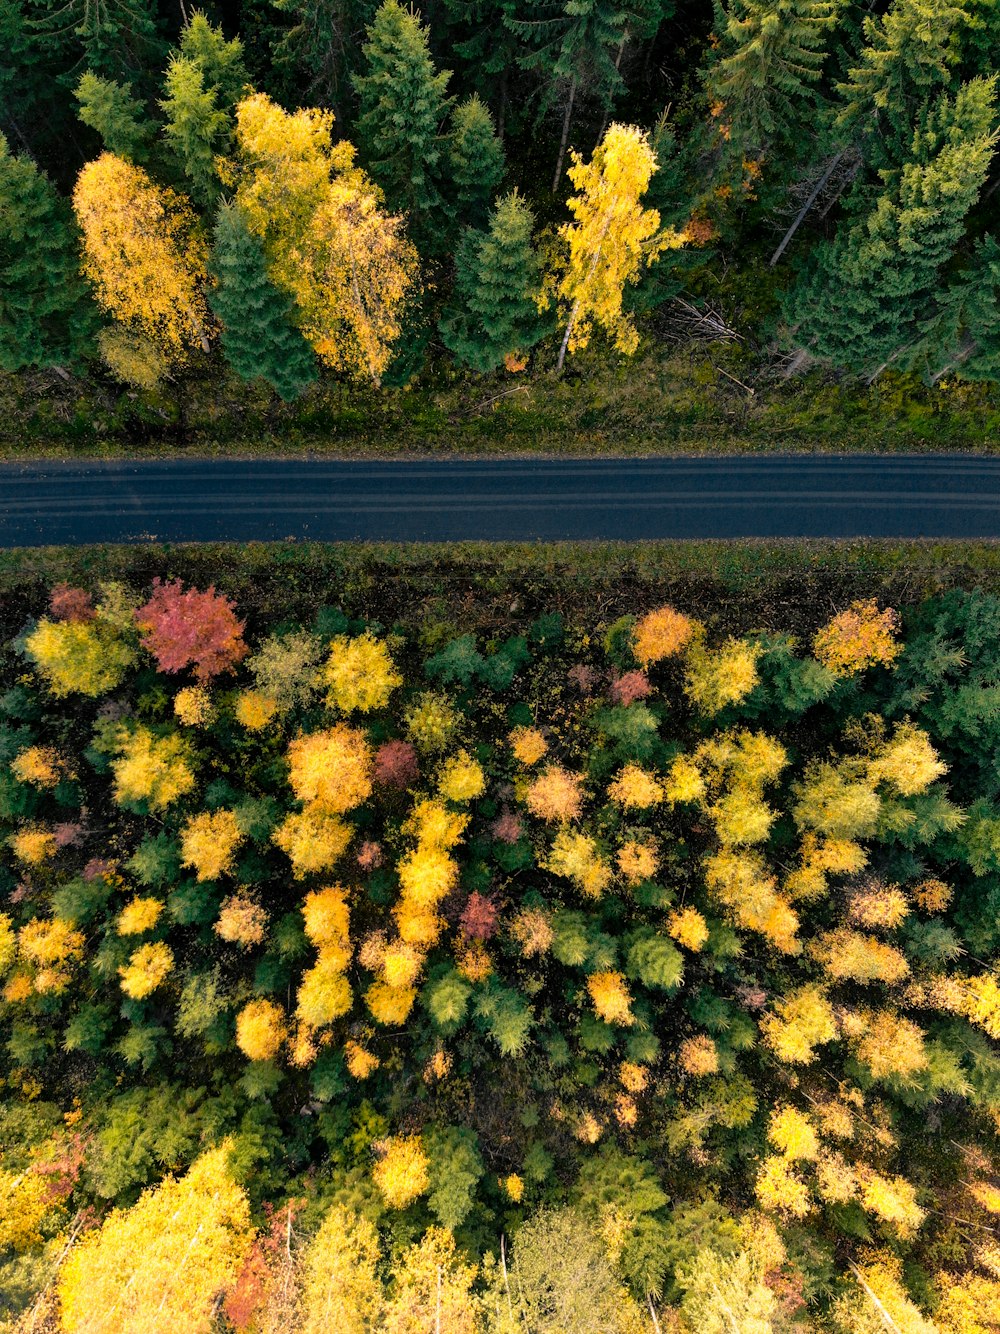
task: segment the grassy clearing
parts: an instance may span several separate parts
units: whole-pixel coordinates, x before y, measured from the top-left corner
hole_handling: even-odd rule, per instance
[[[760,374],[751,356],[737,346],[667,348],[658,344],[631,360],[614,360],[593,350],[581,355],[561,380],[548,372],[472,380],[441,370],[410,389],[369,390],[330,384],[319,385],[294,405],[278,404],[265,392],[222,377],[178,383],[162,394],[142,395],[91,382],[66,382],[47,376],[0,376],[0,457],[105,457],[174,454],[181,449],[200,454],[252,455],[313,452],[346,456],[514,454],[634,455],[668,453],[996,450],[1000,445],[1000,394],[991,386],[942,383],[932,391],[911,378],[886,374],[870,389],[817,372],[791,380]]]
[[[736,633],[777,625],[803,634],[853,598],[871,595],[897,607],[953,586],[1000,591],[1000,543],[792,542],[718,542],[391,545],[387,544],[213,544],[182,546],[47,548],[0,552],[0,634],[15,635],[28,615],[36,614],[52,584],[63,580],[88,586],[107,578],[145,587],[156,574],[226,591],[256,625],[307,617],[322,605],[341,605],[352,614],[413,627],[428,645],[469,629],[486,636],[509,633],[509,625],[556,609],[581,628],[595,632],[624,613],[668,600],[705,619],[715,628]]]

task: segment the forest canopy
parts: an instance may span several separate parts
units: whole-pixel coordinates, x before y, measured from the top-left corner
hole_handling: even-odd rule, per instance
[[[930,386],[998,380],[1000,267],[990,205],[997,185],[997,0],[878,0],[863,7],[834,0],[650,0],[619,6],[604,0],[441,0],[420,13],[393,0],[223,0],[202,12],[148,0],[58,4],[53,0],[7,0],[0,17],[7,56],[0,78],[0,370],[72,375],[153,395],[166,384],[246,382],[293,401],[322,378],[376,388],[456,373],[472,377],[558,367],[596,338],[601,358],[628,358],[642,342],[739,341],[756,368],[785,376],[810,367],[870,383],[889,371]]]
[[[896,610],[867,598],[832,607],[796,640],[779,625],[727,636],[679,606],[657,605],[584,629],[549,611],[498,640],[438,624],[432,636],[326,605],[310,620],[254,624],[224,593],[171,580],[54,587],[0,656],[0,1030],[5,1091],[0,1118],[0,1317],[17,1330],[369,1331],[454,1332],[716,1330],[867,1332],[890,1320],[902,1331],[978,1334],[1000,1321],[1000,1260],[993,1240],[998,1204],[1000,800],[998,785],[1000,600],[957,590]]]

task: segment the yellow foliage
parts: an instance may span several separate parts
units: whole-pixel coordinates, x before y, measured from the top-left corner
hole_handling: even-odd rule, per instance
[[[837,980],[848,979],[868,983],[878,981],[894,984],[909,975],[909,966],[904,955],[897,949],[871,936],[842,926],[819,936],[809,947],[810,953],[831,977]]]
[[[810,766],[805,780],[795,785],[797,800],[792,813],[800,830],[812,830],[830,839],[854,841],[874,834],[882,807],[881,799],[870,785],[867,775],[853,772],[849,763],[843,762],[837,766],[825,762]]]
[[[305,934],[314,945],[321,949],[333,947],[347,954],[342,967],[347,967],[350,956],[350,910],[348,902],[348,891],[339,884],[314,891],[306,895],[302,907]]]
[[[381,980],[376,980],[369,987],[365,994],[365,1003],[377,1022],[388,1027],[397,1027],[403,1025],[409,1016],[416,998],[416,990],[412,987],[393,987]]]
[[[264,942],[268,918],[265,910],[252,898],[241,892],[222,901],[218,918],[213,928],[220,938],[243,949],[249,949]]]
[[[728,705],[738,703],[747,697],[758,683],[757,662],[762,651],[760,646],[747,641],[731,638],[716,650],[710,650],[701,643],[695,643],[688,652],[685,690],[695,707],[704,714],[712,715],[719,712]]]
[[[915,886],[912,891],[913,897],[920,908],[927,913],[943,912],[949,905],[953,896],[953,892],[951,888],[940,880],[928,879]]]
[[[887,886],[875,882],[853,893],[849,901],[847,914],[850,920],[872,929],[894,930],[904,921],[909,912],[909,902],[904,892],[895,886]]]
[[[122,936],[143,934],[154,927],[162,914],[164,906],[162,901],[154,897],[136,897],[126,904],[119,915],[117,925],[117,934]]]
[[[868,1252],[858,1265],[851,1265],[851,1271],[857,1284],[856,1292],[840,1297],[834,1304],[832,1310],[836,1329],[844,1334],[880,1334],[887,1329],[899,1334],[946,1334],[938,1324],[927,1319],[910,1298],[902,1281],[902,1271],[899,1259],[890,1252]],[[973,1330],[963,1327],[954,1334],[973,1334]]]
[[[181,723],[187,726],[201,726],[211,721],[214,713],[210,692],[204,685],[186,687],[179,690],[174,698],[173,707],[175,715]]]
[[[868,1012],[863,1010],[860,1014],[864,1021],[864,1031],[855,1044],[856,1055],[868,1068],[875,1079],[897,1076],[904,1079],[927,1067],[928,1061],[923,1031],[911,1021],[890,1011]]]
[[[700,952],[710,936],[706,920],[698,910],[692,907],[686,907],[672,913],[668,919],[667,926],[669,935],[680,944],[693,952]]]
[[[412,836],[422,845],[439,849],[450,849],[458,843],[470,819],[468,814],[452,811],[441,800],[426,798],[415,803],[408,818],[403,825],[403,832]]]
[[[168,188],[157,186],[142,169],[107,152],[81,169],[73,194],[73,204],[83,236],[84,271],[93,284],[99,304],[126,328],[150,340],[168,361],[181,363],[193,347],[209,350],[210,319],[205,298],[207,278],[207,247],[193,210],[185,199]]]
[[[638,662],[644,667],[682,653],[696,633],[697,622],[668,606],[664,606],[649,612],[638,621],[633,632],[633,651]]]
[[[508,739],[513,753],[518,762],[526,766],[534,765],[544,756],[548,749],[547,743],[542,733],[538,729],[522,726],[513,728]]]
[[[20,782],[45,789],[53,788],[57,786],[62,776],[63,767],[55,748],[46,746],[30,746],[19,752],[10,763],[10,772]]]
[[[395,1272],[393,1295],[386,1307],[380,1334],[430,1334],[438,1329],[444,1334],[478,1334],[482,1327],[479,1319],[480,1303],[472,1291],[478,1272],[477,1268],[461,1261],[456,1253],[455,1241],[451,1233],[439,1227],[430,1227],[419,1242],[410,1246],[403,1252]]]
[[[34,991],[45,994],[61,994],[71,982],[70,966],[82,957],[85,940],[83,933],[75,929],[70,922],[57,918],[47,919],[36,919],[24,925],[18,933],[18,946],[23,959],[35,965],[36,971],[33,983]],[[11,978],[11,985],[18,984],[19,978]]]
[[[6,972],[15,959],[17,951],[17,938],[11,917],[4,913],[0,913],[0,975]]]
[[[394,906],[393,911],[400,937],[406,943],[428,948],[437,942],[445,925],[444,920],[432,910],[419,907],[409,900],[404,898]]]
[[[299,880],[308,874],[326,871],[334,867],[348,846],[352,835],[352,829],[337,817],[311,807],[299,813],[292,812],[273,833],[272,840],[290,859],[295,877]]]
[[[383,954],[381,967],[384,980],[392,988],[403,988],[411,986],[418,979],[423,963],[423,955],[412,945],[402,940],[388,945]]]
[[[10,837],[9,843],[16,857],[27,865],[39,866],[54,856],[59,848],[52,832],[39,828],[29,828],[20,831]]]
[[[518,1203],[522,1200],[524,1191],[524,1181],[519,1175],[512,1173],[501,1179],[500,1183],[505,1193],[513,1202]]]
[[[550,914],[542,909],[523,908],[516,914],[511,923],[511,933],[517,942],[524,957],[529,958],[546,954],[553,943],[554,937]]]
[[[353,809],[366,800],[371,791],[372,758],[365,732],[343,724],[337,724],[331,729],[299,737],[289,744],[287,753],[290,769],[289,782],[297,799],[323,813],[342,814]]]
[[[598,898],[607,887],[612,877],[611,869],[601,855],[594,839],[588,835],[565,828],[557,832],[547,858],[540,865],[554,875],[566,876],[588,897]]]
[[[716,834],[722,844],[727,847],[751,845],[767,841],[776,813],[749,788],[738,786],[726,794],[710,808],[709,813],[714,823]]]
[[[664,791],[656,777],[635,764],[629,764],[622,769],[608,788],[608,799],[628,809],[646,809],[664,801]]]
[[[775,878],[769,873],[758,854],[723,849],[703,861],[706,886],[727,909],[737,926],[763,934],[783,953],[797,953],[801,947],[797,938],[798,918],[777,890]]]
[[[300,1322],[296,1324],[296,1334],[371,1334],[383,1306],[382,1286],[378,1273],[380,1250],[378,1235],[370,1221],[339,1205],[335,1205],[325,1214],[304,1255],[300,1301]]]
[[[663,784],[664,795],[668,801],[675,804],[696,802],[702,798],[705,792],[705,782],[700,770],[693,760],[685,756],[678,756],[672,762]]]
[[[397,867],[402,893],[418,909],[432,909],[454,888],[458,881],[458,864],[443,849],[422,843],[417,848],[406,854]]]
[[[964,980],[961,1009],[967,1018],[984,1029],[992,1038],[1000,1038],[1000,988],[994,975],[990,973]]]
[[[914,1187],[902,1177],[885,1177],[864,1164],[859,1164],[856,1170],[860,1191],[860,1202],[865,1209],[893,1227],[901,1237],[906,1238],[912,1235],[920,1226],[925,1216],[924,1211],[917,1205]]]
[[[641,1093],[647,1088],[649,1080],[649,1073],[647,1068],[634,1062],[623,1061],[619,1070],[619,1079],[623,1087],[630,1093]]]
[[[404,1209],[429,1189],[429,1160],[419,1135],[393,1137],[384,1142],[381,1155],[373,1168],[373,1179],[387,1206],[394,1209]]]
[[[426,691],[421,693],[405,712],[404,717],[410,737],[418,748],[428,752],[441,751],[448,745],[458,728],[459,716],[446,697],[434,692]]]
[[[798,1159],[813,1160],[817,1158],[819,1147],[819,1139],[809,1118],[789,1104],[784,1104],[772,1113],[768,1127],[768,1138],[785,1157],[791,1160]]]
[[[131,956],[127,966],[118,969],[122,989],[131,999],[140,1000],[151,994],[168,978],[174,967],[173,953],[164,941],[141,945]]]
[[[380,1059],[353,1040],[348,1040],[345,1044],[344,1050],[347,1067],[351,1076],[361,1081],[367,1079],[381,1064]]]
[[[236,849],[243,838],[235,814],[229,810],[219,810],[212,812],[202,812],[188,819],[181,829],[182,865],[194,868],[198,881],[214,880],[231,872]]]
[[[838,1031],[832,1008],[822,987],[807,983],[775,1001],[772,1012],[762,1018],[760,1026],[764,1040],[783,1062],[794,1064],[809,1064],[816,1059],[815,1047],[837,1039]]]
[[[805,1217],[810,1211],[812,1204],[808,1186],[796,1173],[787,1157],[774,1155],[764,1159],[756,1181],[755,1190],[758,1201],[765,1210],[772,1210],[798,1218]]]
[[[250,731],[261,731],[269,725],[278,712],[278,704],[276,700],[257,690],[247,689],[239,692],[235,698],[234,715],[238,723]]]
[[[89,621],[53,621],[43,617],[25,640],[25,650],[55,696],[60,698],[75,692],[94,698],[117,688],[136,657],[134,648],[106,618],[99,617]]]
[[[296,1016],[308,1028],[317,1028],[330,1023],[348,1013],[353,1003],[353,995],[350,985],[339,964],[339,958],[328,959],[322,951],[316,963],[302,975],[296,999]]]
[[[631,1010],[632,998],[623,973],[607,971],[591,974],[587,980],[587,988],[596,1013],[605,1023],[630,1026],[636,1022]]]
[[[889,782],[901,795],[908,796],[926,791],[949,768],[939,758],[926,732],[908,722],[896,726],[893,737],[882,746],[870,764],[870,774],[873,782]]]
[[[145,1192],[130,1210],[114,1209],[98,1228],[86,1233],[69,1254],[57,1279],[64,1334],[138,1334],[144,1330],[160,1334],[210,1334],[217,1299],[234,1281],[253,1237],[246,1193],[233,1182],[227,1164],[230,1146],[226,1142],[202,1155],[179,1181],[168,1175],[158,1186]]]
[[[20,1253],[40,1243],[42,1239],[41,1225],[52,1206],[50,1184],[43,1174],[32,1170],[16,1173],[0,1169],[0,1252],[11,1250]]]
[[[438,779],[438,788],[441,795],[447,800],[459,803],[469,801],[481,796],[485,789],[485,776],[481,766],[467,751],[463,750],[445,763]]]
[[[582,811],[583,794],[581,776],[571,773],[557,765],[548,765],[526,789],[524,798],[527,808],[539,818],[549,822],[560,822],[579,818]]]
[[[858,1179],[851,1165],[838,1153],[824,1150],[817,1163],[816,1184],[819,1195],[826,1202],[837,1204],[846,1203],[856,1198],[858,1190]]]
[[[654,843],[635,840],[629,840],[620,847],[616,856],[618,870],[628,884],[633,885],[652,878],[658,869],[659,859]]]
[[[239,1048],[250,1061],[270,1061],[277,1055],[288,1036],[288,1030],[285,1012],[279,1004],[264,998],[259,998],[246,1003],[238,1014],[236,1022],[236,1041]]]
[[[713,1039],[706,1034],[699,1034],[683,1040],[678,1047],[678,1064],[685,1073],[693,1077],[703,1077],[718,1073],[720,1066],[718,1049]]]
[[[903,647],[893,638],[898,626],[898,618],[891,608],[879,613],[875,599],[855,601],[846,611],[840,613],[817,632],[813,642],[813,651],[818,661],[829,670],[839,676],[851,676],[873,665],[891,665]]]
[[[935,1311],[936,1328],[942,1334],[994,1334],[1000,1327],[1000,1281],[996,1276],[990,1277],[970,1272],[955,1274],[943,1272],[936,1276],[936,1285],[940,1299]],[[935,1334],[934,1326],[927,1322],[928,1334]]]
[[[588,164],[573,150],[568,174],[577,192],[567,203],[575,220],[558,228],[567,250],[557,272],[548,275],[538,301],[542,310],[555,298],[567,327],[563,345],[571,353],[588,345],[594,322],[604,329],[620,353],[632,354],[639,343],[633,320],[623,309],[624,285],[637,281],[642,269],[666,249],[683,245],[683,235],[669,230],[660,231],[660,215],[655,209],[644,209],[640,202],[658,165],[647,135],[636,127],[612,123]]]
[[[151,810],[161,810],[192,791],[195,786],[195,776],[191,766],[190,750],[185,739],[175,734],[157,738],[147,726],[139,725],[133,731],[119,733],[119,756],[112,761],[115,801],[120,802],[147,801]]]
[[[321,670],[321,680],[328,686],[327,705],[343,713],[370,712],[386,705],[393,690],[403,684],[403,677],[395,668],[387,646],[367,631],[358,637],[338,636],[330,642],[330,653]]]

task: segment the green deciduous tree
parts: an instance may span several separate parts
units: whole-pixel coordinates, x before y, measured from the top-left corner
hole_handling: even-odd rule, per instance
[[[490,216],[487,232],[466,231],[457,249],[454,306],[441,322],[441,335],[446,346],[460,362],[481,373],[496,370],[511,356],[528,352],[546,330],[537,310],[537,297],[541,287],[541,260],[532,242],[533,212],[516,190],[499,201]]]
[[[208,300],[221,325],[221,345],[228,362],[243,380],[250,382],[259,377],[267,381],[286,402],[295,398],[315,381],[317,373],[315,355],[294,321],[295,303],[287,293],[275,287],[269,277],[262,244],[251,231],[237,205],[223,205],[217,217],[211,267],[218,281]]]

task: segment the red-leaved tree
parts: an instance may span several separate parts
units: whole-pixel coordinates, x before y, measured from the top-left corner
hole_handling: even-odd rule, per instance
[[[143,646],[154,656],[161,671],[174,673],[193,665],[195,678],[201,682],[230,669],[246,656],[248,649],[242,638],[244,623],[238,619],[230,599],[215,592],[214,586],[205,591],[184,588],[180,579],[166,583],[154,578],[152,597],[134,614],[141,632]]]

